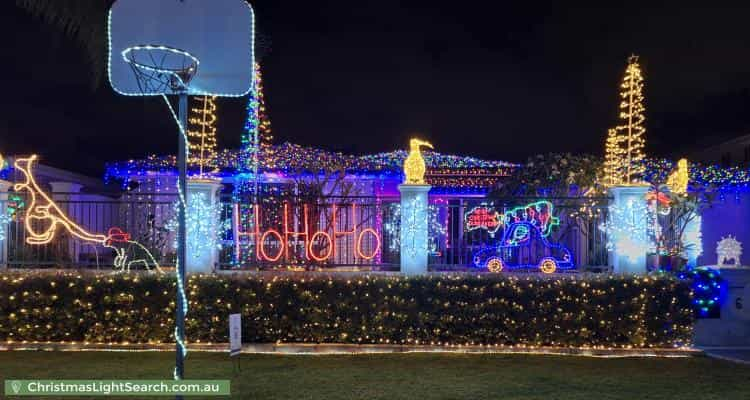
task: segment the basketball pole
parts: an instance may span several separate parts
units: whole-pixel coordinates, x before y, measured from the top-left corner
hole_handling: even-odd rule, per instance
[[[185,274],[186,264],[186,246],[187,242],[186,227],[186,210],[187,196],[186,173],[186,162],[187,155],[186,140],[182,132],[180,132],[178,150],[178,181],[179,195],[183,197],[184,201],[178,201],[178,244],[177,249],[178,277],[181,281],[182,287],[185,287],[186,278]],[[179,292],[178,287],[176,314],[176,321],[177,331],[180,337],[184,340],[185,336],[185,320],[183,299]],[[178,94],[179,100],[178,114],[181,125],[185,130],[187,126],[188,100],[188,95],[185,89]],[[178,342],[176,345],[176,372],[178,379],[184,379],[184,359],[183,352]],[[182,396],[177,396],[176,399],[182,399]]]

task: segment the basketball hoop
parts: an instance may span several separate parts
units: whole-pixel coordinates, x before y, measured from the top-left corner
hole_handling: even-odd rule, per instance
[[[196,57],[186,51],[168,46],[156,45],[136,45],[122,50],[122,56],[124,60],[131,68],[135,76],[138,86],[143,94],[176,94],[186,91],[192,79],[197,72],[199,61]]]
[[[108,18],[108,76],[113,89],[120,94],[128,96],[162,96],[180,130],[177,158],[178,219],[176,261],[175,343],[176,355],[174,377],[178,380],[184,378],[184,358],[187,353],[185,329],[185,315],[189,311],[186,290],[186,258],[187,236],[185,212],[187,141],[188,95],[235,97],[245,96],[253,86],[253,65],[254,15],[251,5],[245,0],[186,1],[182,0],[112,0]],[[178,105],[176,113],[167,95],[176,95]],[[160,43],[169,45],[149,45],[145,43]],[[201,74],[196,73],[201,63]]]

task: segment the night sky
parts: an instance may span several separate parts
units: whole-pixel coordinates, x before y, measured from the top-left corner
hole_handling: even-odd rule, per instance
[[[255,2],[256,18],[260,29],[272,39],[271,52],[262,59],[267,101],[277,143],[285,141],[354,153],[372,153],[406,147],[407,138],[416,132],[433,143],[438,151],[520,162],[533,153],[556,151],[601,153],[606,129],[616,123],[619,83],[629,54],[640,54],[646,85],[647,153],[662,156],[678,156],[703,145],[747,133],[750,123],[750,32],[747,27],[748,10],[725,8],[688,8],[681,2],[659,7],[614,7],[578,9],[529,1],[527,6],[509,2],[403,1],[268,1]],[[176,151],[177,130],[162,100],[116,96],[106,80],[92,89],[91,68],[81,46],[17,8],[12,0],[0,3],[0,35],[2,39],[0,126],[0,153],[39,153],[47,164],[101,177],[105,162]],[[245,116],[245,99],[220,99],[219,146],[238,147]]]

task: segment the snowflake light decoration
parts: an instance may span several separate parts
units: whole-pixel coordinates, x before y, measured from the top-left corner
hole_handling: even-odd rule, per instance
[[[641,202],[635,202],[631,200],[623,207],[612,205],[609,206],[610,220],[599,227],[606,232],[608,240],[606,248],[610,251],[617,251],[629,258],[634,258],[640,254],[644,254],[649,250],[653,250],[653,243],[651,239],[653,233],[641,228],[645,226],[649,227],[653,226],[649,221],[649,211],[647,206]]]
[[[228,220],[221,221],[221,203],[211,204],[208,199],[206,193],[195,193],[188,196],[188,203],[186,211],[186,221],[188,254],[192,254],[196,258],[200,258],[207,251],[221,248],[219,237],[219,233],[228,229],[230,225]],[[178,230],[178,203],[174,204],[175,211],[173,216],[166,225],[167,229],[174,231]],[[176,238],[172,246],[177,247]]]
[[[440,214],[440,206],[432,204],[428,206],[428,250],[432,252],[438,251],[438,239],[442,237],[445,238],[447,234],[447,222],[441,221]],[[391,206],[390,216],[383,226],[390,238],[388,245],[389,251],[398,251],[400,248],[401,209],[400,203],[394,203],[388,206]]]
[[[0,209],[0,243],[1,243],[5,240],[6,234],[7,225],[11,222],[11,217],[5,211],[5,210]]]

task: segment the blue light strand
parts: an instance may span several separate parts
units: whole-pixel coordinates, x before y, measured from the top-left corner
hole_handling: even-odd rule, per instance
[[[179,257],[177,257],[175,270],[177,279],[178,295],[180,296],[183,314],[183,318],[187,317],[188,309],[188,303],[184,286],[182,282],[183,278],[180,272]],[[162,97],[167,105],[173,118],[177,124],[186,149],[186,158],[189,154],[189,142],[185,128],[180,121],[166,95],[162,93]],[[186,357],[188,352],[186,344],[186,338],[181,335],[176,324],[175,323],[174,337],[182,353],[182,357]],[[187,211],[187,203],[184,194],[181,189],[178,180],[177,184],[178,198],[185,210]],[[178,374],[177,367],[175,367],[173,374],[174,380],[180,380],[181,378]]]
[[[259,100],[257,90],[257,77],[253,82],[252,90],[248,93],[247,116],[244,127],[244,133],[242,137],[242,147],[239,154],[239,166],[238,171],[243,172],[252,171],[256,174],[255,168],[258,162],[260,144],[259,141],[259,127],[260,123],[259,118]],[[253,66],[255,79],[255,70],[259,67]]]
[[[679,279],[691,280],[694,294],[693,304],[695,313],[698,318],[703,318],[712,317],[720,308],[726,296],[726,283],[720,275],[720,271],[707,267],[700,267],[687,270],[678,275]]]
[[[110,8],[107,14],[107,18],[106,22],[107,28],[107,75],[111,86],[115,92],[121,95],[135,97],[154,96],[165,95],[162,93],[158,93],[152,92],[148,93],[138,92],[126,92],[119,89],[114,83],[112,76],[112,48],[112,8]],[[200,90],[191,89],[190,95],[228,97],[242,97],[249,93],[252,88],[252,81],[247,90],[247,91],[239,93],[217,93]],[[249,46],[251,60],[255,60],[255,29],[250,29]],[[245,2],[245,6],[247,6],[250,12],[251,26],[256,27],[255,13],[250,3]]]
[[[572,252],[566,246],[556,243],[550,243],[538,225],[528,221],[522,221],[504,224],[502,237],[498,244],[484,247],[476,251],[472,256],[474,265],[479,268],[488,268],[487,262],[493,258],[500,258],[504,269],[512,270],[541,268],[541,263],[548,258],[554,262],[555,270],[570,270],[575,268]],[[523,263],[508,262],[512,259],[520,259],[520,255],[514,255],[513,249],[519,249],[523,246],[531,246],[533,240],[539,240],[545,248],[550,249],[549,256],[542,255],[535,263]]]

